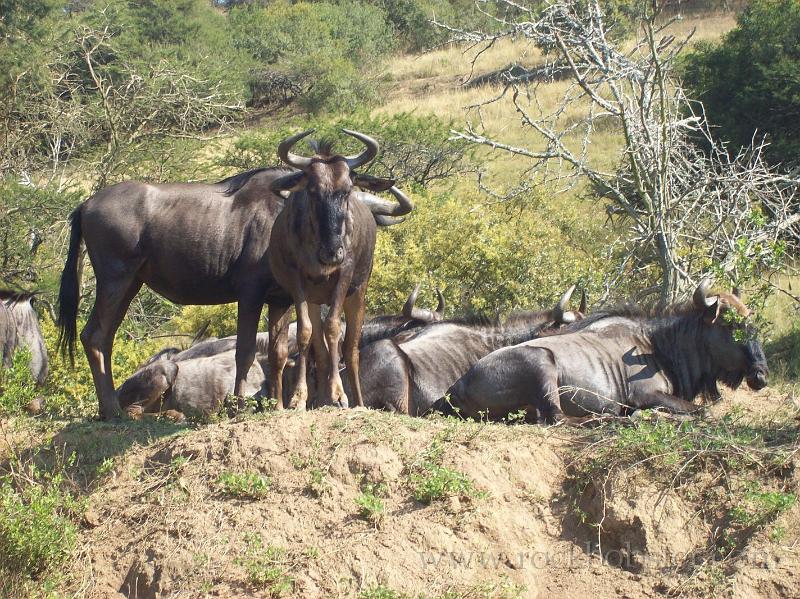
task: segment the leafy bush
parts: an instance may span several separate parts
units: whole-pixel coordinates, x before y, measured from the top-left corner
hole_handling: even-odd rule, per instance
[[[11,476],[0,477],[0,591],[4,591],[3,582],[13,584],[15,578],[23,584],[27,580],[37,581],[41,584],[57,577],[74,549],[76,538],[76,528],[73,518],[79,503],[68,493],[60,489],[63,481],[60,476],[45,476],[33,469],[34,480],[14,481]]]
[[[710,121],[719,126],[719,137],[730,142],[734,151],[749,144],[753,136],[766,134],[771,145],[767,155],[775,162],[797,162],[800,158],[800,78],[796,77],[800,69],[800,4],[794,0],[755,0],[739,15],[737,27],[725,36],[721,44],[699,44],[697,50],[687,57],[684,67],[684,80],[695,97],[703,102]]]
[[[283,81],[290,80],[303,91],[297,95],[306,110],[315,113],[326,111],[351,112],[374,98],[374,82],[369,81],[368,72],[374,64],[374,59],[387,53],[394,47],[394,38],[383,11],[378,7],[358,2],[341,5],[324,2],[315,3],[301,2],[294,4],[280,0],[265,7],[255,6],[239,7],[232,10],[229,17],[237,47],[249,54],[260,66],[251,73],[251,103],[257,105],[268,104],[288,97],[280,90],[264,86],[264,67],[270,65],[277,68],[272,72],[281,74]],[[278,92],[278,98],[259,96],[260,93],[268,94]]]
[[[31,376],[30,368],[31,352],[25,348],[20,348],[14,354],[11,368],[0,370],[0,416],[10,416],[20,414],[28,403],[36,397],[37,391]]]

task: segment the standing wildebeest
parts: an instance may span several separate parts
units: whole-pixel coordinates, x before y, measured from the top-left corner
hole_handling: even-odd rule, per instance
[[[751,313],[736,295],[724,293],[708,297],[709,281],[705,279],[695,291],[692,304],[675,308],[670,314],[657,318],[611,313],[600,313],[566,329],[567,334],[558,334],[498,350],[482,359],[451,387],[449,403],[463,416],[476,417],[482,413],[497,419],[520,409],[533,409],[538,423],[553,423],[564,416],[582,418],[595,414],[626,415],[638,409],[663,408],[673,413],[687,414],[700,409],[691,401],[700,393],[713,400],[719,398],[717,380],[735,389],[745,377],[751,389],[758,390],[767,385],[768,370],[765,358],[752,326],[744,321]]]
[[[357,199],[354,186],[377,191],[391,191],[399,203],[389,214],[395,217],[410,212],[412,203],[390,181],[360,174],[354,170],[375,158],[379,148],[375,140],[358,132],[343,130],[366,146],[359,156],[347,157],[332,153],[330,142],[314,143],[315,156],[308,158],[291,153],[292,146],[313,132],[305,131],[288,138],[279,145],[278,154],[285,163],[301,170],[273,182],[274,191],[292,191],[285,209],[276,219],[269,248],[270,265],[276,281],[293,296],[298,323],[297,336],[299,354],[297,364],[297,382],[290,406],[304,410],[308,396],[306,375],[308,348],[314,331],[314,350],[318,383],[323,404],[347,405],[348,401],[343,389],[338,369],[339,359],[338,341],[340,336],[342,309],[347,319],[343,353],[352,379],[352,387],[357,405],[363,405],[358,379],[358,346],[364,315],[366,287],[371,274],[376,235],[375,220],[366,205]],[[288,309],[279,305],[270,305],[269,314],[271,397],[282,398],[282,372],[287,356],[285,345]],[[324,326],[324,342],[322,336],[321,303],[330,307]]]
[[[72,227],[68,254],[61,280],[58,324],[61,330],[61,348],[74,355],[79,294],[78,269],[81,241],[85,244],[97,281],[95,304],[80,337],[87,354],[99,402],[101,419],[111,418],[121,413],[112,378],[111,359],[114,336],[130,303],[143,284],[164,297],[178,304],[216,304],[238,301],[235,395],[240,395],[255,354],[256,333],[263,303],[290,305],[293,299],[274,282],[267,254],[273,223],[284,206],[284,198],[271,190],[271,184],[291,172],[284,169],[264,168],[242,173],[214,184],[151,184],[129,181],[104,188],[81,204],[70,216]],[[391,203],[364,193],[358,197],[368,205],[381,225],[398,222],[386,216]]]
[[[48,355],[35,310],[32,305],[32,300],[34,293],[0,290],[0,346],[2,346],[2,359],[5,366],[10,366],[14,351],[20,347],[29,350],[31,355],[30,364],[30,372],[36,384],[43,384],[48,374]]]
[[[529,340],[545,332],[574,321],[583,315],[566,310],[574,285],[560,299],[552,310],[516,313],[501,325],[483,319],[446,321],[429,325],[409,339],[398,338],[381,340],[366,346],[362,352],[362,382],[366,406],[420,416],[428,411],[452,384],[482,357],[499,348]]]

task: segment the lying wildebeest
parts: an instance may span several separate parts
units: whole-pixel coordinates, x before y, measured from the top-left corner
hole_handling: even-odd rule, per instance
[[[486,416],[497,419],[524,408],[541,423],[554,423],[563,417],[586,418],[599,414],[622,416],[639,409],[663,408],[672,413],[687,414],[700,409],[692,400],[699,394],[718,400],[717,380],[735,389],[745,377],[751,389],[759,390],[767,385],[768,367],[754,330],[746,321],[751,312],[736,295],[725,293],[708,296],[710,281],[704,280],[695,291],[692,304],[677,307],[664,317],[652,318],[620,312],[600,313],[566,329],[567,333],[537,339],[493,352],[478,362],[449,389],[449,403],[443,400],[436,407],[448,412],[455,410],[464,417]]]
[[[30,351],[31,356],[30,365],[31,376],[37,384],[43,384],[47,378],[49,368],[47,351],[41,331],[36,313],[32,305],[32,299],[36,294],[27,292],[19,292],[3,289],[0,293],[0,343],[2,349],[2,361],[4,366],[10,366],[15,351],[19,348],[24,348]]]
[[[483,319],[445,321],[429,325],[406,341],[402,334],[399,338],[376,341],[363,349],[361,383],[366,406],[420,416],[428,411],[453,383],[481,358],[501,347],[512,345],[534,338],[547,331],[579,319],[583,315],[567,310],[567,305],[574,290],[574,285],[560,299],[552,310],[513,314],[503,325]]]
[[[439,289],[436,289],[438,304],[436,310],[431,310],[416,307],[416,302],[421,285],[418,283],[406,301],[400,315],[382,315],[374,317],[364,323],[362,329],[359,347],[361,349],[376,341],[394,337],[399,334],[417,330],[434,322],[438,322],[443,319],[445,304],[444,299]]]
[[[271,190],[273,182],[293,176],[287,169],[263,168],[242,173],[213,184],[149,184],[131,181],[104,188],[85,201],[72,213],[69,249],[61,279],[58,323],[61,333],[60,343],[62,350],[74,356],[79,295],[78,271],[81,242],[85,243],[97,282],[95,302],[81,338],[90,365],[99,403],[101,419],[119,415],[119,403],[115,393],[111,368],[111,358],[114,336],[130,303],[143,284],[164,297],[178,304],[216,304],[238,301],[235,394],[239,396],[254,358],[257,326],[264,303],[290,305],[293,298],[275,282],[270,269],[267,252],[273,224],[284,205],[284,198]],[[353,203],[363,202],[383,226],[397,222],[394,204],[366,193],[357,193]]]
[[[304,410],[307,401],[306,364],[313,331],[315,362],[322,403],[348,405],[339,374],[339,340],[341,332],[341,314],[344,309],[346,324],[343,354],[352,378],[353,393],[357,405],[363,405],[358,379],[358,347],[364,315],[366,287],[371,274],[376,235],[375,220],[367,207],[357,200],[354,190],[356,186],[375,191],[390,191],[399,202],[390,215],[397,216],[411,212],[412,204],[394,185],[393,181],[360,174],[354,170],[374,159],[380,148],[375,140],[358,132],[343,130],[364,144],[365,150],[354,158],[332,153],[331,143],[325,141],[312,144],[315,155],[309,159],[290,152],[295,143],[311,134],[310,130],[289,137],[279,145],[278,154],[283,162],[300,170],[272,182],[273,191],[292,191],[285,210],[276,218],[269,247],[269,263],[276,281],[293,296],[298,323],[297,336],[298,347],[297,384],[289,406]],[[288,355],[285,338],[288,321],[288,307],[270,304],[269,312],[271,397],[282,398],[282,371]],[[320,307],[323,303],[330,308],[323,329]]]
[[[121,385],[117,391],[121,408],[126,409],[133,405],[139,406],[144,413],[155,413],[172,410],[184,413],[214,414],[219,410],[226,397],[233,392],[236,372],[235,351],[228,351],[214,355],[180,360],[164,359],[155,360],[139,369]],[[259,361],[253,361],[241,389],[245,395],[260,395],[265,389],[265,377]]]

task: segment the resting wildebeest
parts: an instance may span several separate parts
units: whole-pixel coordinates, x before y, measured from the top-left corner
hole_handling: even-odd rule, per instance
[[[346,324],[343,354],[352,378],[352,387],[357,405],[363,405],[358,379],[358,347],[364,315],[366,287],[371,274],[376,235],[376,223],[370,211],[354,194],[355,186],[375,191],[390,191],[399,202],[389,210],[389,216],[399,216],[412,210],[411,202],[394,186],[393,181],[360,174],[354,170],[373,160],[379,151],[378,143],[367,135],[347,130],[343,132],[363,142],[365,149],[359,156],[348,157],[333,153],[329,142],[313,143],[314,157],[302,157],[291,152],[293,145],[313,132],[309,130],[289,137],[279,145],[278,154],[283,162],[300,170],[273,182],[273,191],[292,191],[285,208],[276,218],[269,247],[269,263],[276,281],[293,296],[298,325],[297,334],[298,349],[297,380],[290,407],[305,409],[308,396],[306,374],[308,351],[313,332],[315,362],[322,403],[347,406],[348,402],[340,379],[338,342],[341,334],[341,314],[344,309]],[[269,307],[270,350],[269,354],[271,397],[282,398],[282,372],[288,354],[285,339],[288,322],[288,308],[277,304]],[[320,307],[323,303],[330,308],[323,329]]]
[[[33,380],[38,384],[43,384],[48,374],[48,355],[35,310],[32,305],[32,299],[36,294],[27,292],[19,292],[3,289],[0,293],[0,343],[2,347],[2,361],[4,366],[10,366],[15,351],[19,348],[24,348],[30,351],[31,356],[30,365],[30,370]]]
[[[106,419],[119,415],[119,403],[115,392],[111,368],[114,336],[132,300],[143,284],[169,300],[181,304],[214,304],[238,302],[235,393],[239,397],[255,353],[256,331],[264,303],[290,305],[293,298],[276,284],[269,266],[267,252],[273,224],[284,205],[284,197],[271,190],[272,183],[291,174],[287,169],[263,168],[242,173],[213,184],[188,183],[152,184],[128,181],[102,189],[81,204],[71,215],[71,231],[68,254],[61,279],[58,324],[61,332],[60,343],[62,350],[74,356],[79,295],[78,271],[81,242],[85,244],[96,278],[96,300],[81,337],[91,369],[100,407],[100,417]],[[390,218],[392,203],[366,193],[358,193],[358,197],[381,224],[392,224],[398,220]]]
[[[406,301],[400,315],[385,315],[375,316],[363,324],[359,346],[360,350],[373,342],[383,339],[391,338],[401,333],[407,333],[418,330],[432,323],[442,321],[445,307],[444,299],[440,291],[436,289],[438,304],[436,310],[431,310],[416,307],[416,302],[421,284],[418,283]]]
[[[436,406],[447,412],[457,409],[461,416],[499,418],[521,409],[532,410],[538,423],[553,423],[564,417],[587,418],[594,414],[627,415],[638,409],[663,408],[672,413],[687,414],[700,409],[692,400],[699,394],[718,400],[717,380],[734,389],[745,379],[753,390],[767,386],[768,367],[753,327],[745,321],[751,312],[736,295],[724,293],[708,297],[709,281],[704,280],[695,291],[692,303],[676,307],[664,316],[653,318],[621,312],[599,313],[566,329],[567,333],[545,337],[496,351],[482,359],[449,389],[449,406],[444,400]]]
[[[233,390],[236,372],[234,351],[227,351],[215,355],[189,358],[180,360],[160,359],[145,365],[128,378],[117,390],[121,408],[126,409],[133,405],[140,406],[144,413],[155,413],[171,410],[186,413],[214,414],[218,411],[225,399]],[[258,395],[264,391],[265,379],[263,371],[258,361],[253,361],[241,390],[246,395]]]
[[[373,408],[380,408],[412,415],[423,415],[440,398],[451,385],[482,357],[499,348],[528,340],[548,331],[579,319],[583,316],[567,310],[567,305],[574,289],[574,285],[560,299],[552,310],[513,314],[503,325],[483,319],[445,321],[428,325],[408,340],[402,335],[398,338],[381,340],[366,346],[362,352],[362,371],[361,380],[366,406]]]

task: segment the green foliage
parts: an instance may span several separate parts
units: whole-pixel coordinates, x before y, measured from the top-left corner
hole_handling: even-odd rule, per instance
[[[237,313],[236,304],[222,304],[209,306],[184,306],[180,312],[171,319],[170,328],[177,333],[186,334],[195,334],[208,324],[206,331],[207,336],[225,337],[236,334],[236,325]]]
[[[764,350],[773,373],[777,370],[780,377],[787,380],[796,381],[800,380],[800,327],[796,326],[783,335],[765,345]]]
[[[269,478],[254,472],[235,473],[233,472],[224,472],[220,476],[217,482],[221,489],[222,493],[228,496],[240,499],[256,500],[265,498],[267,496],[271,486],[271,482]]]
[[[797,162],[800,158],[800,126],[797,116],[800,109],[800,32],[800,4],[794,0],[755,0],[739,15],[737,27],[718,45],[702,44],[687,58],[684,69],[684,80],[695,97],[703,102],[710,121],[720,127],[718,136],[732,143],[732,151],[749,144],[753,136],[766,134],[771,146],[766,152],[773,162]]]
[[[264,590],[270,598],[277,599],[291,594],[294,584],[294,579],[287,571],[291,557],[285,548],[270,545],[264,546],[263,540],[259,534],[247,534],[246,539],[247,547],[245,556],[238,561],[245,569],[250,584]]]
[[[323,2],[315,3],[278,1],[265,7],[251,6],[231,10],[230,19],[236,45],[261,65],[267,65],[295,81],[302,90],[301,102],[305,109],[314,113],[326,111],[350,112],[373,99],[374,82],[369,81],[367,74],[375,58],[385,55],[393,48],[394,38],[386,21],[386,14],[377,7],[358,2],[341,5]],[[276,99],[255,97],[250,100],[257,104],[270,102]],[[251,84],[251,91],[257,88]]]
[[[37,390],[31,376],[30,368],[31,352],[25,348],[21,348],[15,351],[11,368],[0,370],[0,417],[17,415],[23,412],[26,405],[37,396]]]
[[[63,479],[59,476],[48,476],[35,469],[31,473],[33,477],[27,480],[14,480],[10,475],[0,477],[0,579],[13,582],[13,578],[34,580],[45,587],[59,577],[75,546],[77,530],[72,518],[80,506],[72,495],[62,490]],[[4,583],[0,582],[0,592]]]
[[[441,465],[446,448],[451,441],[453,430],[452,426],[434,438],[430,445],[413,464],[408,478],[408,482],[414,498],[421,503],[427,504],[450,497],[455,497],[473,499],[480,499],[486,497],[486,492],[477,489],[473,481],[464,474]]]
[[[386,490],[384,485],[380,484],[366,484],[354,501],[359,508],[359,514],[362,518],[371,523],[376,527],[379,527],[385,516],[385,504],[380,496],[385,494]]]

